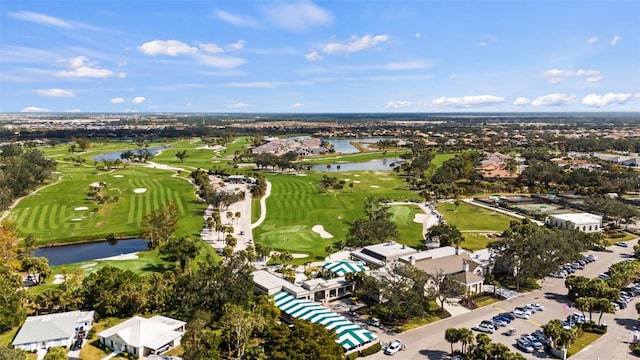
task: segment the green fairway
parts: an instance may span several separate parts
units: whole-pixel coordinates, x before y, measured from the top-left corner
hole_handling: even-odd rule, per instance
[[[416,223],[414,220],[416,214],[423,214],[423,211],[417,205],[391,205],[390,209],[393,215],[392,220],[398,227],[400,241],[398,241],[411,247],[420,247],[424,246],[424,235],[422,232],[422,223]]]
[[[255,241],[267,244],[277,250],[287,250],[293,253],[301,253],[309,255],[308,260],[316,261],[326,257],[325,247],[345,239],[348,231],[348,222],[364,216],[365,197],[378,196],[403,201],[414,194],[405,188],[405,182],[390,172],[371,172],[350,172],[330,174],[348,182],[344,189],[320,193],[318,183],[323,173],[319,172],[311,172],[306,176],[284,175],[269,175],[268,179],[272,184],[271,196],[267,199],[267,216],[261,226],[254,230]],[[403,235],[411,238],[410,243],[415,244],[414,236],[420,238],[421,225],[412,222],[413,215],[411,207],[398,207],[393,216],[401,220],[400,229]],[[324,239],[311,230],[314,225],[322,225],[334,238]],[[349,181],[354,184],[353,189],[348,186]]]
[[[198,235],[202,224],[202,214],[206,205],[197,202],[192,185],[185,179],[171,176],[176,172],[131,165],[126,168],[108,172],[98,172],[91,167],[59,164],[58,173],[53,176],[60,178],[60,182],[42,189],[35,194],[24,199],[11,211],[8,219],[17,222],[19,233],[36,235],[39,244],[52,243],[62,243],[103,238],[111,232],[121,237],[139,235],[142,217],[147,213],[164,205],[168,199],[177,204],[180,213],[179,228],[174,235]],[[105,193],[113,197],[118,197],[117,201],[97,204],[87,197],[90,185],[98,182],[107,182]]]

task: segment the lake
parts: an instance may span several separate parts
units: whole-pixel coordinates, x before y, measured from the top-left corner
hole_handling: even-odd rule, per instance
[[[47,258],[51,266],[60,265],[109,257],[129,253],[148,250],[148,240],[140,239],[127,239],[125,240],[118,240],[111,242],[105,241],[86,243],[72,244],[60,246],[36,249],[33,256]]]
[[[90,159],[97,161],[105,161],[103,160],[114,161],[120,159],[120,155],[127,150],[103,154],[93,157]],[[158,147],[154,147],[146,149],[147,150],[152,154],[155,155],[160,151],[165,148],[167,147],[164,146],[156,146]],[[140,154],[143,149],[135,149],[131,151],[136,155]]]
[[[359,150],[351,144],[352,142],[363,143],[376,143],[380,140],[397,140],[397,138],[360,138],[338,139],[328,139],[324,138],[321,140],[332,144],[334,149],[336,153],[349,154],[359,153]]]
[[[388,158],[386,159],[379,159],[362,162],[341,162],[331,163],[329,169],[327,169],[327,165],[316,165],[311,168],[314,170],[329,172],[337,172],[360,171],[388,171],[393,169],[394,165],[404,160],[397,158]],[[340,169],[336,168],[339,164]]]

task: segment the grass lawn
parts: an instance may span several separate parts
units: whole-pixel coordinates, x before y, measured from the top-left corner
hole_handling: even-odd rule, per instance
[[[483,233],[492,232],[500,232],[509,227],[510,223],[514,218],[486,209],[478,207],[462,202],[461,201],[457,211],[453,202],[444,202],[437,205],[438,212],[443,215],[448,224],[455,225],[463,234],[465,240],[461,247],[472,250],[477,250],[486,248],[488,243],[495,240],[486,237]]]
[[[0,333],[0,346],[10,346],[15,336],[20,328],[20,326],[18,326],[4,333]]]
[[[372,152],[348,154],[327,154],[317,157],[305,158],[301,163],[312,165],[326,164],[340,162],[362,162],[386,158],[392,158],[397,157],[407,152],[407,150],[391,150],[384,152]]]
[[[493,238],[489,238],[486,236],[487,232],[466,232],[462,234],[464,239],[462,246],[465,250],[466,249],[473,251],[479,250],[487,248],[487,245],[492,242],[499,239]]]
[[[638,238],[638,236],[628,232],[624,232],[625,236],[616,238],[612,237],[607,237],[605,233],[605,237],[609,243],[609,246],[613,245],[617,242],[624,242],[632,240]]]
[[[347,186],[342,190],[338,190],[320,193],[318,183],[324,173],[313,171],[306,176],[301,176],[278,174],[267,176],[272,185],[271,195],[267,200],[267,217],[261,226],[254,230],[254,240],[268,245],[277,250],[308,254],[308,258],[299,260],[303,262],[321,260],[327,255],[324,249],[328,245],[334,245],[337,240],[345,239],[348,231],[348,222],[364,216],[364,203],[366,197],[377,196],[386,197],[397,200],[405,200],[414,194],[405,188],[405,182],[391,172],[347,172],[329,174],[341,180],[348,180],[354,183],[353,189]],[[323,239],[311,230],[314,225],[323,225],[325,230],[334,236],[330,239]],[[398,210],[398,218],[408,218],[410,211]],[[421,225],[414,223],[416,233],[420,239]],[[412,232],[407,229],[407,234]]]
[[[35,194],[24,198],[11,212],[7,219],[17,222],[19,233],[36,235],[39,245],[50,243],[65,243],[83,240],[100,239],[111,233],[124,237],[137,236],[140,232],[140,224],[145,214],[164,205],[167,200],[173,201],[177,204],[180,214],[179,226],[175,236],[191,235],[198,236],[203,223],[202,214],[206,206],[197,202],[194,188],[186,179],[172,176],[175,172],[137,166],[131,166],[108,172],[99,172],[91,167],[59,164],[58,171],[61,182],[42,189]],[[113,197],[118,197],[118,201],[98,205],[86,197],[90,184],[97,182],[107,182],[106,193]],[[146,189],[145,193],[136,193],[135,189]]]
[[[476,306],[481,307],[482,307],[493,304],[502,300],[495,298],[491,295],[484,295],[472,301]]]
[[[577,339],[567,350],[567,356],[571,356],[577,353],[584,348],[590,344],[598,339],[601,335],[592,333],[584,332],[582,336]]]
[[[98,347],[99,341],[99,337],[95,337],[88,341],[83,347],[80,352],[81,359],[86,360],[100,360],[113,352],[110,350],[103,350]],[[93,323],[93,328],[97,334],[104,330],[111,327],[116,325],[126,320],[127,319],[115,318],[107,318]],[[125,357],[117,356],[112,359],[125,359]]]
[[[423,211],[417,205],[394,205],[390,207],[391,213],[393,214],[392,221],[397,224],[401,241],[400,242],[411,247],[424,247],[424,234],[422,234],[422,223],[417,223],[413,221],[416,214],[423,214]]]

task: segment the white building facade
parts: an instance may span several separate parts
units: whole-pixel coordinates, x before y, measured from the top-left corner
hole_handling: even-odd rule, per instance
[[[576,229],[585,232],[598,232],[602,230],[602,216],[588,213],[570,213],[568,214],[558,214],[549,216],[546,220],[546,223],[551,226],[559,228],[559,229],[572,230]]]

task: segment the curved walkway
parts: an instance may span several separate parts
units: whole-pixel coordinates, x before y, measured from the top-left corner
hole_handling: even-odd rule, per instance
[[[258,220],[254,223],[251,224],[251,228],[252,230],[256,228],[261,225],[261,223],[265,220],[267,212],[266,201],[266,199],[270,196],[271,192],[271,187],[272,187],[270,182],[265,180],[266,182],[266,188],[264,196],[261,198],[260,203],[260,216]]]

